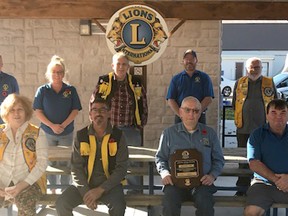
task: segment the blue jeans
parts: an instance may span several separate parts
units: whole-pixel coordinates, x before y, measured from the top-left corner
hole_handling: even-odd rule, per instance
[[[164,191],[163,189],[164,194],[163,205],[163,216],[180,216],[181,214],[181,208],[182,202],[186,201],[191,200],[195,203],[196,212],[196,216],[213,216],[214,214],[214,202],[213,195],[217,190],[215,186],[214,185],[210,186],[200,186],[191,190],[179,188],[175,186],[167,185],[168,186],[164,186]]]
[[[73,131],[72,133],[62,136],[51,135],[46,133],[46,135],[47,141],[49,146],[59,146],[57,145],[66,146],[72,146],[73,142]],[[56,185],[58,176],[60,179],[61,186],[62,185],[70,185],[71,177],[72,176],[66,175],[59,175],[61,176],[54,175],[50,175],[46,177],[49,181],[50,185],[52,185],[51,189],[52,188],[56,188],[52,186],[54,185]],[[59,161],[55,162],[49,162],[49,165],[52,166],[61,166],[70,167],[70,162],[64,161]]]
[[[135,127],[118,127],[123,133],[122,135],[125,137],[127,145],[130,146],[142,146],[142,141],[141,134],[139,129]],[[138,186],[142,185],[142,177],[140,176],[128,176],[126,177],[128,184],[129,185],[134,186]],[[139,162],[134,162],[128,161],[128,167],[141,167],[141,163]],[[136,189],[139,191],[141,191],[141,189]]]

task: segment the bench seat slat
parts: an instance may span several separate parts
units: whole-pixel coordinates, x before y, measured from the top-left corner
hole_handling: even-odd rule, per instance
[[[144,194],[142,195],[125,195],[126,203],[127,201],[127,206],[136,206],[140,207],[155,206],[160,206],[162,205],[162,201],[163,195],[150,195]],[[245,205],[246,197],[228,196],[214,196],[215,202],[215,207],[244,207]],[[59,196],[59,194],[46,194],[39,200],[37,204],[42,205],[55,205],[56,200]],[[274,203],[276,204],[273,204],[272,208],[288,208],[288,204],[278,203]],[[192,201],[188,201],[183,203],[183,206],[194,206],[194,204]]]

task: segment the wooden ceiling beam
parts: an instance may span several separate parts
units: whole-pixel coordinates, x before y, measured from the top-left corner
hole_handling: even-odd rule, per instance
[[[0,0],[0,18],[45,18],[66,19],[70,18],[81,19],[90,19],[94,18],[99,19],[108,19],[118,10],[126,6],[133,4],[144,4],[153,8],[159,12],[165,18],[189,20],[259,20],[284,20],[288,19],[287,10],[288,12],[288,2],[279,0],[256,0],[252,1],[242,0],[228,0],[224,1],[220,0],[196,1],[191,1],[187,0],[181,1],[157,0],[143,1],[119,0],[117,1],[103,0],[21,0]]]

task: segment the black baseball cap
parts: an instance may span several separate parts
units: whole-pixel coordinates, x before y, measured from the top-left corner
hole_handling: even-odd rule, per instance
[[[196,59],[197,57],[197,55],[195,51],[191,49],[189,49],[185,51],[183,57],[184,59],[186,55],[189,54],[193,55]]]

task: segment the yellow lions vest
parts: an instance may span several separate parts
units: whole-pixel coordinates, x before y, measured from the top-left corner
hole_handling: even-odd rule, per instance
[[[111,134],[106,134],[103,138],[101,145],[101,155],[102,161],[101,159],[103,169],[106,177],[108,179],[110,175],[109,170],[109,157],[111,160],[111,157],[115,157],[118,150],[117,143],[117,141],[113,139],[111,140],[110,138]],[[89,143],[84,141],[80,141],[80,155],[83,156],[88,156],[88,164],[87,169],[88,173],[88,177],[87,181],[89,182],[90,181],[94,166],[97,149],[96,139],[94,135],[89,135]],[[124,179],[121,183],[124,185],[126,182]]]
[[[239,79],[236,91],[235,111],[234,118],[235,124],[237,128],[242,128],[243,124],[243,106],[247,96],[248,92],[248,76],[246,76]],[[273,100],[275,94],[273,86],[273,82],[272,78],[262,76],[262,81],[261,88],[262,96],[264,103],[265,109],[265,111],[268,104],[271,100]]]
[[[140,99],[142,92],[142,87],[140,86],[136,86],[134,87],[132,80],[132,75],[128,74],[127,73],[129,86],[130,87],[134,95],[135,105],[135,115],[136,123],[137,125],[141,125],[141,121],[139,109],[138,100]],[[99,93],[103,95],[101,96],[105,101],[111,92],[112,88],[112,81],[114,73],[112,72],[111,71],[108,75],[109,79],[108,83],[104,81],[99,85]]]
[[[36,149],[36,141],[39,135],[39,129],[36,125],[29,124],[28,125],[24,132],[22,136],[22,148],[25,161],[29,169],[30,172],[36,164],[37,160]],[[2,144],[3,144],[0,148],[0,160],[2,160],[7,144],[8,146],[9,140],[6,135],[2,130],[4,129],[5,125],[0,125],[0,129],[2,129],[0,132],[0,139],[2,140]],[[42,194],[45,194],[47,189],[46,174],[43,174],[42,176],[37,182],[41,190]]]

